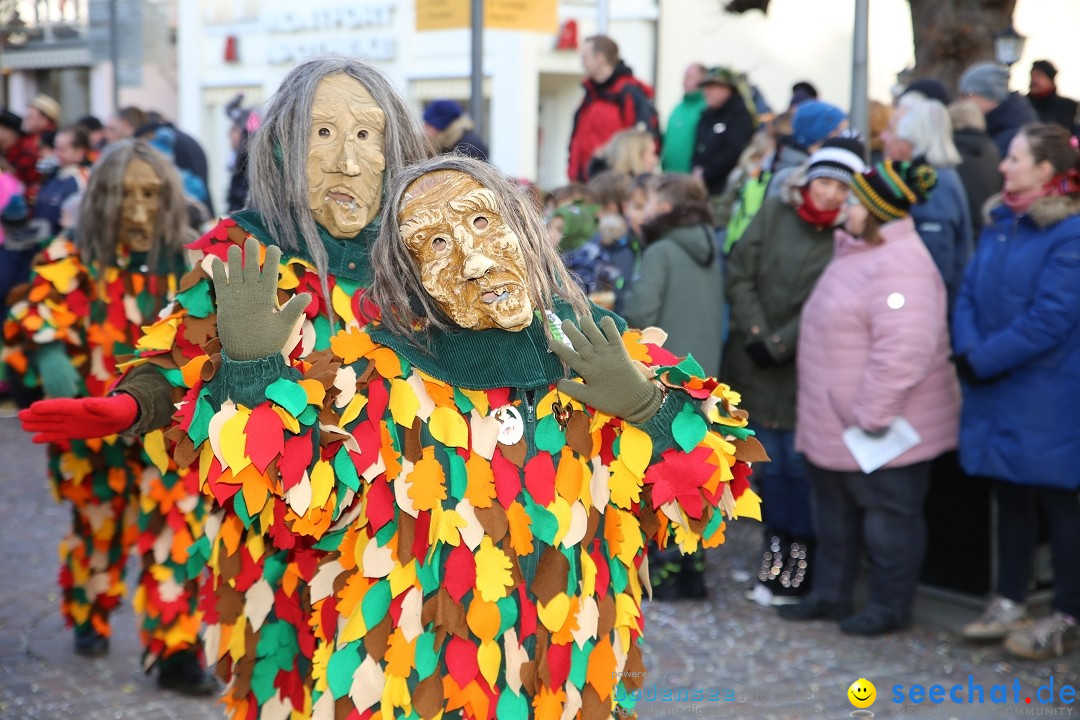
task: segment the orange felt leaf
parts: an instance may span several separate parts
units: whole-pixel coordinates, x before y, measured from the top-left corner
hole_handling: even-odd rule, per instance
[[[346,571],[356,568],[355,548],[358,538],[358,529],[354,526],[350,525],[344,534],[338,548],[338,561]]]
[[[25,318],[23,322],[25,328],[31,332],[35,332],[41,328],[44,324],[44,320],[38,315],[30,315]]]
[[[565,621],[561,629],[557,632],[551,635],[551,642],[555,644],[566,645],[574,642],[574,638],[573,633],[579,629],[577,618],[579,607],[580,598],[576,596],[570,596],[570,608]]]
[[[218,540],[224,544],[224,548],[227,556],[235,555],[239,548],[243,531],[244,530],[242,522],[239,518],[233,515],[226,515],[222,523],[218,536]]]
[[[21,375],[26,373],[28,365],[28,360],[25,354],[20,350],[18,350],[13,352],[5,358],[5,362],[17,373]]]
[[[184,383],[186,387],[192,387],[197,383],[200,378],[202,368],[209,359],[208,355],[202,355],[194,358],[183,366],[181,370]]]
[[[438,407],[456,408],[453,387],[441,382],[433,380],[422,374],[421,375],[424,387],[430,398]]]
[[[422,459],[418,461],[406,479],[410,483],[407,492],[416,510],[431,510],[437,507],[441,507],[441,502],[447,498],[444,473],[441,464],[434,458],[434,447],[428,447],[424,449]]]
[[[287,597],[294,597],[300,579],[298,573],[291,570],[292,569],[287,569],[281,580],[281,586],[283,591]]]
[[[378,347],[370,353],[370,357],[374,361],[378,374],[385,378],[390,379],[402,377],[401,366],[401,361],[394,351],[385,347]]]
[[[488,461],[476,453],[471,453],[465,464],[468,481],[464,495],[475,508],[487,508],[491,506],[496,494],[493,472]]]
[[[32,303],[39,303],[49,296],[53,289],[50,283],[40,282],[34,284],[28,296],[28,300]]]
[[[631,359],[647,364],[651,364],[651,358],[648,353],[648,349],[641,341],[642,336],[639,331],[629,330],[622,335],[624,345]]]
[[[371,581],[358,572],[347,576],[345,584],[339,592],[337,608],[340,617],[345,618],[350,617],[363,598],[371,585]]]
[[[145,276],[139,273],[131,273],[127,276],[131,279],[133,291],[133,295],[137,295],[141,294],[145,286]]]
[[[351,325],[347,330],[339,332],[330,339],[330,346],[333,352],[347,364],[355,362],[361,357],[366,356],[376,347],[368,334]]]
[[[500,628],[500,613],[495,602],[489,602],[478,596],[474,596],[466,615],[467,624],[474,634],[483,642],[488,642],[494,639]]]
[[[608,550],[611,557],[616,557],[620,551],[623,539],[623,535],[619,523],[619,515],[615,512],[605,513],[604,520],[604,537],[608,545]]]
[[[533,550],[532,533],[530,528],[531,519],[519,502],[513,501],[506,512],[509,529],[511,546],[518,556],[529,555]]]
[[[400,455],[394,448],[386,421],[380,422],[381,430],[381,444],[380,455],[385,466],[384,474],[388,481],[394,481],[400,473],[402,468],[400,460]]]
[[[560,688],[556,690],[541,686],[533,699],[534,716],[535,720],[558,720],[562,715],[562,707],[566,700],[565,691]]]
[[[573,504],[580,496],[583,477],[583,468],[571,448],[564,447],[561,452],[555,479],[555,488],[559,495],[565,499],[568,503]]]
[[[589,655],[586,682],[595,690],[602,700],[607,700],[613,690],[615,665],[615,658],[609,637],[605,635],[601,637]]]
[[[411,642],[406,639],[401,628],[396,628],[388,640],[388,646],[384,658],[386,665],[385,670],[387,674],[406,678],[410,676],[415,654],[415,639]]]

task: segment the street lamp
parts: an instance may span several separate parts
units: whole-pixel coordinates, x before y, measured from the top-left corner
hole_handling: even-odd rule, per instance
[[[1000,63],[1010,67],[1019,60],[1022,54],[1026,37],[1018,33],[1010,23],[1008,28],[994,35],[994,48],[996,60]]]

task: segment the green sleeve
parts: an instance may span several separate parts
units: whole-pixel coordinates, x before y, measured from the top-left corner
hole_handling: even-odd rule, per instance
[[[279,353],[253,360],[233,360],[222,351],[221,356],[221,364],[216,374],[206,385],[214,406],[219,408],[227,399],[249,408],[253,408],[266,401],[266,389],[280,378],[299,380],[301,376],[298,370],[286,365],[284,357]]]
[[[134,398],[138,406],[138,414],[135,422],[124,434],[130,436],[137,436],[168,425],[175,410],[172,397],[173,386],[156,366],[145,364],[136,367],[127,372],[115,388],[114,392],[125,392]]]

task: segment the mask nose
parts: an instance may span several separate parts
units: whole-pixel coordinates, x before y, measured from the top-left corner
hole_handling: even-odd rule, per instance
[[[464,272],[466,279],[477,279],[484,276],[490,269],[494,267],[494,261],[481,253],[477,252],[473,252],[465,259]]]
[[[346,140],[342,149],[342,156],[339,164],[339,168],[342,173],[350,177],[357,176],[360,172],[360,166],[355,156],[355,152],[350,141]]]

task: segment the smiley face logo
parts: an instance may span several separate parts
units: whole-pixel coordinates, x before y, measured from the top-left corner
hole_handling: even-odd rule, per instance
[[[876,688],[872,683],[864,678],[860,678],[852,684],[848,689],[848,698],[852,705],[857,708],[867,708],[873,704],[876,698]]]

